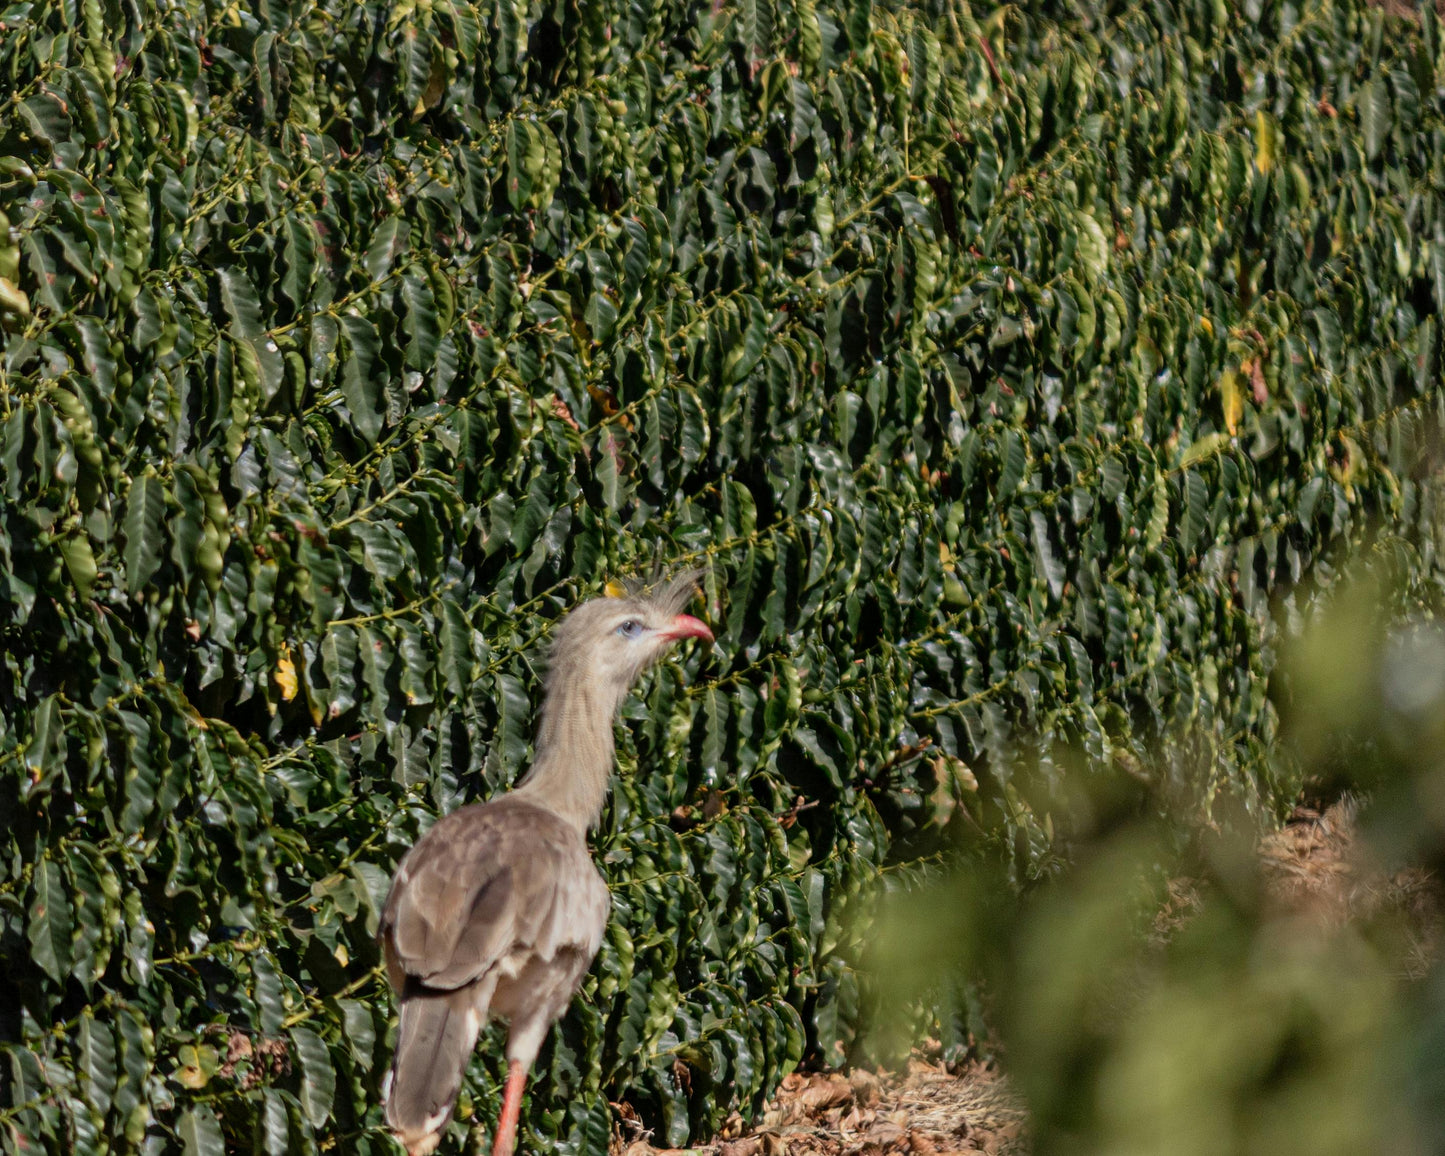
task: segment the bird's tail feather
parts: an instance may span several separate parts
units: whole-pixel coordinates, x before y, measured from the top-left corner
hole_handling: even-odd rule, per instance
[[[401,1000],[398,1040],[387,1084],[385,1110],[387,1123],[412,1156],[424,1156],[437,1146],[450,1116],[482,1022],[475,991],[470,988],[452,991],[437,991],[409,982]]]

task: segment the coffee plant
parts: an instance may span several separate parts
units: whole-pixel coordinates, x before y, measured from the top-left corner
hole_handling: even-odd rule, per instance
[[[39,0],[0,7],[0,1137],[7,1152],[389,1152],[378,1103],[391,1011],[373,934],[393,864],[437,814],[504,789],[525,765],[549,622],[608,581],[700,564],[717,646],[661,668],[623,713],[618,782],[594,846],[615,896],[607,941],[581,996],[544,1051],[524,1115],[524,1143],[601,1154],[624,1100],[661,1146],[707,1135],[730,1110],[753,1111],[805,1053],[835,1058],[857,1028],[856,897],[938,852],[943,823],[1003,852],[1016,887],[1047,873],[1058,856],[1051,806],[1068,773],[1134,768],[1181,814],[1278,810],[1297,785],[1269,756],[1277,725],[1265,691],[1278,636],[1342,559],[1382,548],[1433,558],[1437,512],[1425,481],[1442,402],[1438,310],[1445,297],[1445,125],[1434,9],[1410,21],[1346,0],[971,7],[965,0],[743,0],[717,3],[415,0]],[[479,1049],[453,1130],[489,1128],[503,1069],[496,1046]]]

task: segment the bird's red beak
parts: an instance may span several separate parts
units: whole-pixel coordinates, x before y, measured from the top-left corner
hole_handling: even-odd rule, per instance
[[[676,615],[668,628],[660,632],[659,637],[671,642],[691,637],[703,639],[709,642],[714,642],[714,635],[708,626],[698,618],[685,614]]]

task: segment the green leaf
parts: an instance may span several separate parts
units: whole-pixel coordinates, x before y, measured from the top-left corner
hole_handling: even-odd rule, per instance
[[[313,1127],[321,1128],[331,1116],[336,1090],[336,1078],[329,1050],[319,1035],[306,1026],[295,1026],[290,1033],[300,1061],[302,1077],[299,1099],[306,1117]]]
[[[389,729],[388,711],[391,699],[388,677],[396,656],[389,637],[382,631],[364,625],[357,628],[358,640],[358,651],[367,692],[366,708],[373,722],[384,730]]]
[[[363,563],[369,572],[384,581],[394,580],[408,571],[412,553],[406,538],[393,526],[379,522],[359,522],[353,528],[353,532],[363,545]]]
[[[31,947],[30,959],[56,982],[61,983],[72,967],[71,944],[73,933],[73,914],[64,873],[60,864],[49,857],[42,857],[35,865],[32,881],[32,898],[27,917],[26,934]]]
[[[814,764],[826,772],[828,779],[834,787],[842,787],[844,766],[840,758],[841,746],[830,732],[832,726],[825,724],[822,728],[800,725],[794,733],[794,738],[802,749],[810,755]]]
[[[218,270],[221,301],[231,320],[232,331],[239,340],[260,338],[264,331],[260,303],[254,286],[244,270],[234,265],[226,265]]]
[[[605,426],[599,435],[595,452],[597,477],[604,503],[609,510],[617,510],[623,502],[625,469],[622,461],[623,447],[617,432],[610,426]]]
[[[607,292],[600,291],[590,294],[582,317],[588,328],[592,342],[605,342],[612,336],[619,317],[619,310]]]
[[[458,698],[467,693],[476,676],[476,660],[472,645],[473,629],[462,608],[453,599],[444,599],[442,605],[443,617],[441,635],[441,671],[448,694]]]
[[[238,340],[235,346],[238,366],[245,382],[259,392],[260,396],[269,403],[276,397],[285,381],[285,360],[276,341],[268,336]]]
[[[60,99],[47,93],[41,93],[28,97],[19,103],[18,110],[25,129],[33,136],[53,147],[65,143],[70,137],[71,123],[64,104]]]
[[[755,61],[764,59],[771,51],[774,17],[773,5],[770,0],[743,0],[741,7],[743,35],[748,49],[748,59]]]
[[[1003,434],[1000,447],[1001,471],[997,492],[998,500],[1003,501],[1010,497],[1022,481],[1027,470],[1027,453],[1025,443],[1019,432],[1013,429],[1007,429]]]
[[[1373,78],[1360,86],[1357,96],[1357,105],[1364,136],[1367,157],[1372,161],[1377,160],[1385,146],[1392,127],[1392,112],[1390,96],[1386,83],[1380,78]]]
[[[1052,596],[1056,599],[1062,598],[1065,576],[1063,566],[1055,556],[1050,538],[1048,524],[1042,511],[1035,510],[1030,513],[1030,519],[1036,564],[1047,585]]]
[[[88,1008],[80,1017],[76,1037],[76,1069],[82,1081],[82,1089],[88,1103],[103,1117],[109,1112],[118,1084],[118,1071],[116,1037],[110,1026],[96,1020]]]
[[[420,116],[436,103],[442,91],[445,54],[429,35],[411,35],[403,40],[400,54],[403,66],[405,104],[412,116]]]
[[[403,619],[396,623],[398,650],[401,661],[399,670],[401,690],[409,706],[423,705],[433,702],[432,683],[433,659],[420,627],[414,623]]]
[[[364,263],[367,271],[374,281],[380,281],[389,273],[396,258],[405,250],[408,234],[404,231],[401,217],[389,216],[382,221],[373,234],[371,243],[366,254]]]
[[[342,348],[342,369],[343,393],[353,426],[367,444],[375,443],[385,420],[385,402],[381,375],[384,371],[378,360],[379,344],[375,327],[365,318],[351,313],[341,318],[344,340]]]
[[[125,567],[127,592],[134,598],[148,587],[159,569],[166,552],[166,540],[163,522],[165,511],[164,485],[154,476],[144,475],[134,481],[126,498],[124,519],[122,526],[125,542],[123,557]]]
[[[1151,549],[1157,547],[1162,541],[1168,529],[1169,519],[1169,496],[1167,482],[1162,474],[1157,474],[1154,479],[1152,487],[1148,521],[1145,531],[1145,542]]]
[[[123,1077],[117,1083],[114,1107],[124,1124],[126,1140],[138,1146],[152,1117],[144,1098],[147,1092],[147,1082],[151,1075],[155,1050],[154,1032],[137,1011],[126,1008],[116,1011],[115,1024]]]
[[[339,999],[338,1003],[342,1010],[346,1038],[352,1059],[364,1070],[368,1070],[373,1066],[376,1041],[375,1012],[368,1004],[352,999]]]
[[[30,739],[24,750],[23,762],[30,781],[31,789],[46,788],[59,770],[61,760],[56,758],[56,739],[63,739],[63,722],[60,716],[62,707],[60,695],[49,695],[37,706],[30,723]]]
[[[263,1090],[259,1126],[261,1148],[270,1156],[291,1156],[292,1151],[289,1116],[283,1096],[271,1087]]]
[[[71,846],[65,865],[74,891],[77,920],[72,945],[72,974],[87,992],[103,973],[110,954],[110,937],[120,915],[107,900],[101,881],[92,863],[104,863],[91,845],[77,842]]]
[[[195,1104],[183,1111],[177,1121],[176,1134],[182,1144],[185,1156],[225,1156],[225,1143],[220,1124],[212,1110],[205,1104]]]
[[[158,762],[152,758],[152,746],[156,737],[149,720],[132,711],[118,711],[118,718],[124,730],[124,739],[126,754],[124,808],[121,815],[121,828],[128,833],[139,833],[153,818],[160,776]]]
[[[354,694],[358,657],[358,637],[355,629],[348,625],[333,625],[327,632],[321,644],[321,655],[326,686],[328,690],[326,701],[328,717],[335,718],[353,708],[357,702]]]
[[[402,279],[402,298],[405,304],[405,329],[409,337],[406,353],[407,367],[424,371],[430,369],[436,360],[441,336],[438,326],[437,307],[430,282],[414,269],[408,269]]]
[[[1184,478],[1183,511],[1181,521],[1181,538],[1186,549],[1191,552],[1195,551],[1200,535],[1206,524],[1209,496],[1205,481],[1196,471],[1190,470],[1185,473]]]
[[[281,981],[274,962],[269,954],[257,953],[251,957],[251,969],[253,980],[252,996],[259,1013],[259,1025],[262,1032],[270,1036],[279,1033],[286,1014]]]
[[[89,598],[99,573],[88,535],[82,529],[63,537],[58,545],[71,581],[81,599]]]
[[[702,739],[701,758],[697,769],[703,781],[710,785],[716,783],[724,768],[724,751],[727,734],[728,700],[720,694],[717,688],[709,686],[702,694]]]
[[[284,270],[278,286],[296,311],[301,311],[310,299],[310,291],[316,274],[317,238],[314,226],[307,216],[300,214],[289,214],[282,223]]]
[[[522,761],[525,754],[530,714],[529,700],[521,681],[509,672],[498,672],[492,678],[493,698],[499,714],[492,748],[500,757],[500,766],[505,769],[515,769]]]

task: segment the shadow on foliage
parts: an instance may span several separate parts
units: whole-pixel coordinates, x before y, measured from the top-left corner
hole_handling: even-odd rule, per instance
[[[1418,598],[1387,580],[1339,582],[1310,627],[1287,647],[1270,689],[1282,722],[1275,757],[1309,784],[1308,794],[1350,820],[1347,853],[1330,879],[1311,879],[1335,893],[1330,904],[1300,902],[1261,853],[1270,837],[1241,815],[1170,816],[1141,776],[1078,770],[1076,794],[1063,811],[1069,868],[1019,895],[997,854],[962,847],[968,866],[886,896],[865,967],[883,993],[861,1048],[876,1056],[898,1054],[924,1005],[946,1049],[994,1049],[1030,1105],[1035,1153],[1410,1153],[1440,1150],[1445,1130],[1445,971],[1439,957],[1440,869],[1445,862],[1445,625]],[[970,1034],[986,1021],[994,1033],[984,1045]],[[1416,882],[1407,902],[1401,879]]]

